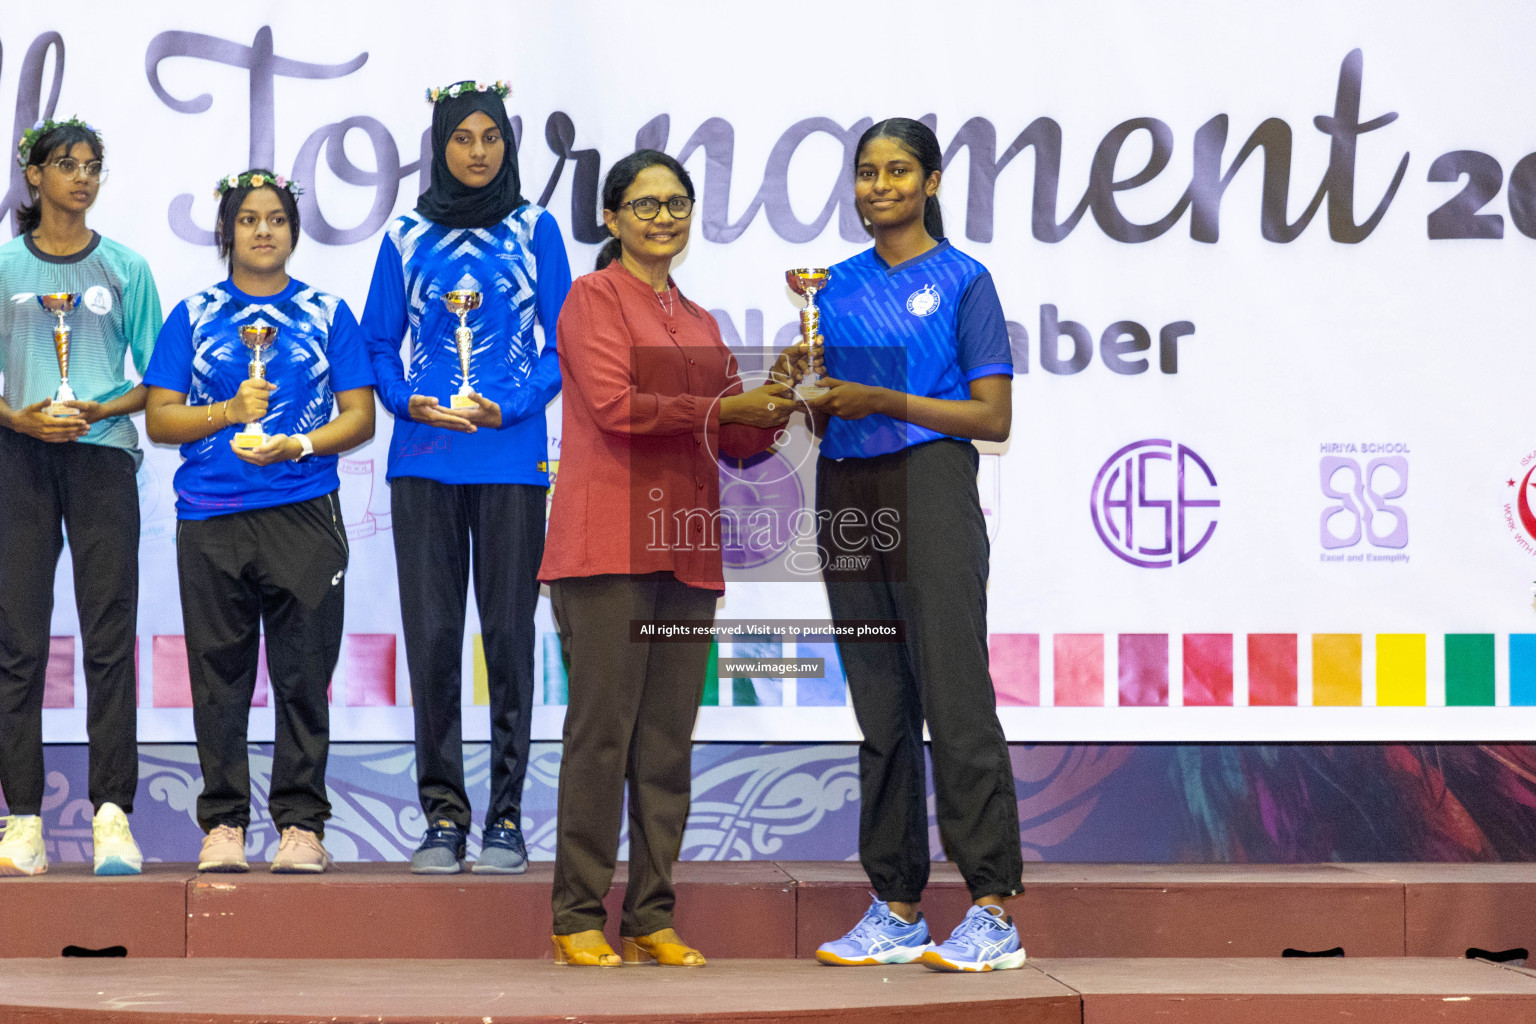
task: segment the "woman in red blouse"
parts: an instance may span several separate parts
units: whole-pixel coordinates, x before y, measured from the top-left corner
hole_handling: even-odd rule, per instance
[[[563,734],[553,903],[556,962],[615,967],[622,962],[605,941],[603,903],[615,869],[626,779],[629,793],[630,857],[622,924],[624,961],[703,967],[703,955],[684,944],[674,930],[671,867],[679,852],[689,804],[691,739],[708,663],[709,642],[654,642],[631,633],[630,625],[676,619],[711,624],[723,584],[719,513],[719,455],[742,457],[764,450],[794,409],[789,389],[773,382],[744,393],[714,318],[681,294],[668,275],[671,262],[687,245],[695,192],[685,168],[661,152],[643,149],[619,161],[604,179],[604,220],[613,237],[599,254],[597,271],[575,281],[558,320],[558,349],[564,389],[561,457],[540,578],[548,584],[568,661],[569,699]]]

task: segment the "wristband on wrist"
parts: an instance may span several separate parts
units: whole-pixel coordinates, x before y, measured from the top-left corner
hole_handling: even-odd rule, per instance
[[[312,441],[308,435],[303,433],[295,435],[302,449],[299,455],[295,456],[293,461],[298,462],[314,454],[314,446]]]

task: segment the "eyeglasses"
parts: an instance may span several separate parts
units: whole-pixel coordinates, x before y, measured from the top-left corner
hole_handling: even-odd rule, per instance
[[[621,204],[619,208],[630,207],[634,215],[639,219],[648,221],[656,218],[664,204],[672,218],[683,219],[689,217],[695,201],[686,195],[677,195],[664,202],[654,197],[643,197]]]
[[[104,181],[108,173],[101,160],[93,160],[83,164],[74,158],[66,156],[52,161],[44,166],[54,166],[64,175],[71,178],[75,177],[83,170],[85,178],[89,180]]]

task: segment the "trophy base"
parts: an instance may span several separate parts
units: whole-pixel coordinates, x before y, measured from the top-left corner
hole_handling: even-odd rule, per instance
[[[456,394],[450,398],[450,410],[472,410],[478,408],[478,404],[471,396]]]
[[[262,432],[241,431],[234,436],[233,443],[235,447],[244,450],[253,450],[264,444],[269,438]]]
[[[46,411],[48,415],[61,418],[79,415],[79,410],[58,400],[54,400],[48,407]]]
[[[795,393],[797,397],[807,400],[813,400],[821,397],[828,393],[830,389],[826,387],[817,385],[795,387]]]

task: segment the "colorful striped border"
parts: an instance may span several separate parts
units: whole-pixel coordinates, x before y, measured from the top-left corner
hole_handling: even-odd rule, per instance
[[[992,676],[999,707],[1455,707],[1536,706],[1536,633],[1072,633],[994,633],[988,637]],[[850,701],[835,644],[780,644],[764,639],[744,639],[712,652],[703,703],[712,706],[845,707]],[[409,706],[397,637],[392,633],[347,633],[338,673],[344,685],[331,697],[334,705],[353,707]],[[184,639],[178,635],[149,636],[148,707],[185,708],[192,705]],[[721,652],[727,656],[802,657],[824,659],[826,674],[814,679],[716,679],[713,665]],[[84,707],[76,637],[52,637],[43,701],[48,710]],[[535,700],[545,706],[564,706],[568,688],[557,634],[540,635],[540,676]],[[482,638],[472,636],[472,700],[477,706],[489,703]],[[267,706],[269,685],[264,655],[260,661],[252,705]]]

